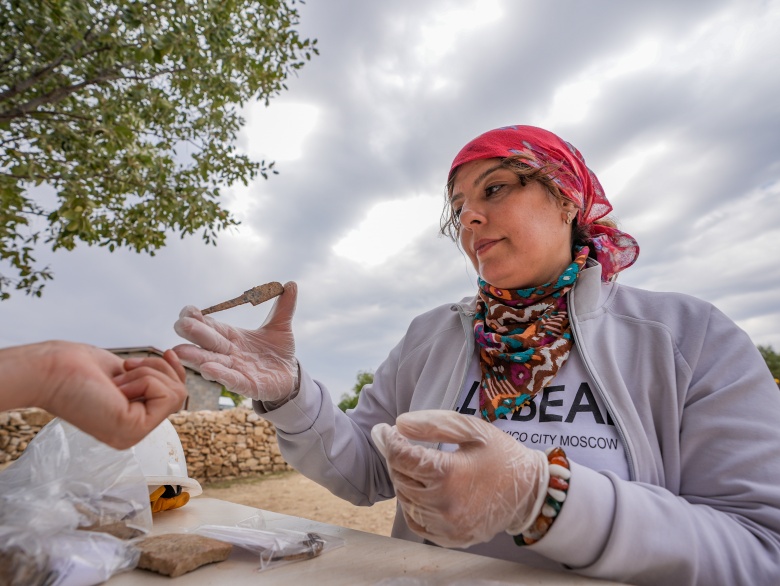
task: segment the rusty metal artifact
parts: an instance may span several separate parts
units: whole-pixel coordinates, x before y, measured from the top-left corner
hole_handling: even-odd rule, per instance
[[[246,291],[240,296],[204,309],[200,312],[204,315],[232,308],[249,302],[253,305],[257,305],[281,294],[284,290],[282,284],[278,282],[269,282]]]

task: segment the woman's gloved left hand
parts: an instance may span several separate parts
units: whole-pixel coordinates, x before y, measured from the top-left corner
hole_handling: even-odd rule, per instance
[[[488,541],[501,531],[518,534],[527,529],[539,514],[545,499],[549,475],[547,458],[543,452],[527,448],[491,424],[478,418],[444,410],[426,410],[401,414],[393,427],[383,423],[373,427],[372,437],[377,447],[386,459],[393,484],[407,524],[415,533],[441,546],[462,548]],[[455,452],[447,452],[412,444],[409,440],[425,442],[459,444]]]
[[[172,348],[183,364],[198,369],[204,378],[218,382],[230,390],[257,401],[283,402],[296,392],[298,383],[298,363],[295,357],[295,342],[292,330],[292,323],[297,297],[297,284],[289,281],[284,287],[284,292],[275,302],[262,326],[253,330],[234,327],[203,315],[200,310],[192,306],[184,307],[174,325],[175,332],[194,344],[182,344]]]

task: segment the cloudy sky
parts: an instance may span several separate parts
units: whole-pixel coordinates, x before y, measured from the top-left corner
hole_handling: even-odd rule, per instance
[[[780,96],[780,0],[664,0],[656,2],[467,0],[366,2],[362,0],[310,1],[301,7],[301,34],[318,40],[320,54],[288,82],[289,90],[270,103],[248,106],[239,145],[252,156],[276,161],[280,175],[228,192],[224,203],[243,224],[220,237],[216,247],[174,235],[156,257],[84,247],[72,252],[38,254],[56,273],[40,300],[17,295],[0,304],[0,347],[60,337],[110,347],[153,345],[163,350],[181,342],[171,327],[183,305],[209,306],[267,281],[298,281],[300,293],[294,326],[300,362],[338,398],[353,386],[358,370],[374,370],[403,335],[413,315],[474,293],[476,274],[454,244],[437,233],[445,178],[453,156],[465,142],[489,128],[518,123],[547,127],[576,146],[602,181],[620,226],[638,240],[642,249],[638,262],[619,277],[622,283],[649,289],[682,291],[712,302],[748,332],[754,342],[780,348]],[[220,320],[251,329],[261,324],[269,307],[242,307],[217,315]]]

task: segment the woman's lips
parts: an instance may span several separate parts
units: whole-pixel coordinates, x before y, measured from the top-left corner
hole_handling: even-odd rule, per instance
[[[485,253],[497,243],[499,242],[499,240],[485,239],[481,239],[476,242],[474,247],[475,255],[478,256]]]

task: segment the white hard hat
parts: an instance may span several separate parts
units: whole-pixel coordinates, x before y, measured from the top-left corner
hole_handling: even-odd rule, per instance
[[[191,497],[202,493],[202,489],[197,480],[188,477],[186,462],[181,442],[175,428],[169,420],[165,419],[160,425],[153,430],[142,440],[132,448],[134,454],[137,459],[146,478],[150,494],[160,486],[181,486],[183,492],[188,492]]]

